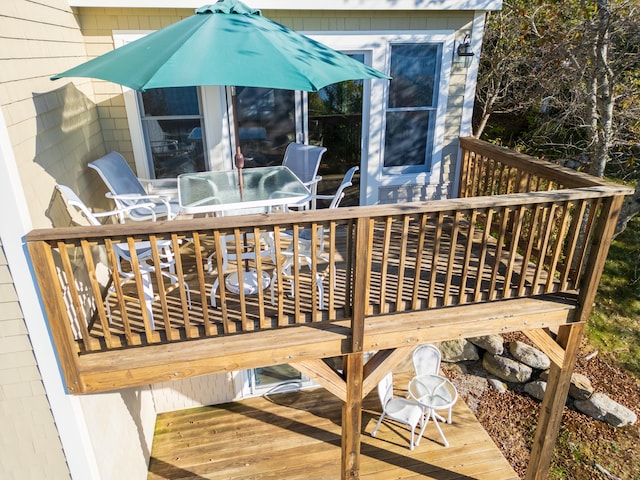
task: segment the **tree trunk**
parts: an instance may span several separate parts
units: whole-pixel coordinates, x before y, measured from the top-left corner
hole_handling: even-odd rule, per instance
[[[593,136],[593,156],[591,160],[590,174],[603,178],[606,165],[609,160],[609,154],[612,142],[613,132],[613,116],[615,100],[613,93],[613,77],[608,60],[608,52],[610,40],[610,12],[607,0],[598,0],[598,10],[596,24],[596,33],[593,48],[595,91],[595,105],[591,106],[595,108],[595,115],[591,121],[595,120],[596,126],[592,132]]]
[[[638,181],[633,195],[626,198],[622,206],[621,211],[616,226],[614,236],[616,236],[622,232],[627,227],[628,221],[640,211],[640,181]]]

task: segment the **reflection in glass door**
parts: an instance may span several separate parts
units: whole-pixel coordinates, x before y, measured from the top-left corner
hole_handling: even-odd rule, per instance
[[[287,144],[295,141],[296,135],[295,106],[295,95],[293,91],[268,88],[244,87],[236,87],[238,127],[239,142],[245,159],[245,167],[250,168],[263,166],[276,165],[281,164]]]
[[[270,392],[274,393],[294,390],[313,385],[313,382],[294,368],[287,364],[268,366],[245,371],[245,386],[244,397],[248,396],[263,395]]]
[[[326,146],[327,150],[323,157],[319,172],[323,179],[319,186],[319,193],[326,194],[333,194],[337,188],[347,170],[353,166],[360,166],[362,157],[363,113],[363,80],[351,80],[330,85],[318,91],[308,94],[308,126],[309,144]],[[347,195],[340,205],[347,206],[359,205],[359,174],[354,179],[354,187],[347,189]],[[364,63],[364,54],[349,54],[353,58]]]

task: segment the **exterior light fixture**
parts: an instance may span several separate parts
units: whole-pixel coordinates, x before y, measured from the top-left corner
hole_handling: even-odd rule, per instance
[[[470,38],[468,34],[466,34],[463,40],[460,44],[458,44],[456,52],[459,57],[470,57],[474,56],[474,52],[470,51],[471,45]]]

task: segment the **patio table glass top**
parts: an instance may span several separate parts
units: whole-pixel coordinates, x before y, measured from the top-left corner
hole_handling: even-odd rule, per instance
[[[310,198],[310,192],[288,167],[279,166],[264,167],[243,169],[241,173],[243,182],[243,189],[239,185],[239,170],[190,173],[178,175],[178,194],[181,211],[190,214],[231,211],[235,210],[268,208],[278,206],[303,203]]]

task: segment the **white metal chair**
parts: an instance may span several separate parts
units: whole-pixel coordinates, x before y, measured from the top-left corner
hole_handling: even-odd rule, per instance
[[[393,396],[393,374],[389,373],[378,385],[378,393],[382,408],[382,413],[374,429],[370,435],[374,438],[385,417],[389,419],[411,427],[410,449],[413,450],[415,445],[419,445],[422,434],[426,425],[423,418],[423,407],[416,402],[403,398]],[[416,441],[414,440],[416,427],[422,420],[423,426]]]
[[[416,376],[427,375],[439,375],[439,373],[441,362],[441,353],[437,346],[430,344],[421,344],[412,352],[412,360]],[[447,423],[451,424],[452,420],[452,405],[448,407],[448,414]],[[426,414],[430,412],[425,412]]]
[[[345,174],[341,183],[336,191],[333,195],[329,195],[317,194],[314,199],[323,200],[332,200],[328,208],[336,208],[341,202],[345,195],[344,190],[352,185],[353,178],[355,174],[359,169],[358,165],[349,169]]]
[[[283,159],[282,165],[288,167],[312,193],[311,208],[315,208],[315,197],[317,193],[317,185],[322,177],[317,174],[321,160],[323,154],[327,151],[326,147],[314,146],[296,143],[292,143],[287,146]]]
[[[299,266],[306,264],[311,270],[313,263],[313,252],[312,231],[309,227],[299,230],[297,242],[298,244],[298,252]],[[281,253],[286,257],[282,266],[283,278],[289,278],[291,295],[295,295],[294,288],[294,283],[291,277],[291,268],[295,263],[294,235],[292,230],[286,230],[281,233],[281,236],[291,241],[288,247]],[[351,186],[353,177],[359,167],[355,166],[348,170],[343,179],[335,194],[330,196],[318,196],[318,198],[331,199],[331,203],[329,208],[338,208],[341,201],[345,196],[344,191],[347,187]],[[324,227],[317,227],[317,242],[316,259],[325,263],[330,261],[324,250]],[[323,275],[317,271],[314,280],[318,291],[320,310],[324,310],[324,296]],[[274,270],[271,286],[272,303],[274,298],[274,287],[278,272]],[[335,277],[330,280],[335,283]]]
[[[165,180],[160,181],[163,187],[159,188],[160,194],[149,194],[140,180],[133,172],[122,155],[116,152],[112,152],[88,164],[90,168],[96,170],[110,191],[105,196],[114,200],[118,209],[122,210],[119,214],[120,221],[124,222],[125,216],[133,220],[140,221],[154,220],[164,217],[171,221],[179,212],[179,204],[177,198],[177,183],[174,190],[174,182],[169,183]],[[144,208],[128,208],[140,205],[144,203]]]
[[[240,269],[245,267],[241,265],[250,260],[255,260],[259,257],[273,257],[273,252],[272,237],[267,234],[261,234],[257,243],[255,242],[253,233],[240,236],[238,247],[236,249],[237,241],[234,235],[225,235],[221,237],[220,254],[222,258],[221,270],[218,274],[211,288],[210,299],[212,307],[216,308],[217,304],[215,296],[216,292],[219,288],[220,280],[229,270],[230,263],[240,263]],[[228,276],[225,284],[232,293],[239,293],[239,288],[243,288],[250,293],[256,293],[258,288],[262,289],[267,287],[269,280],[269,275],[263,272],[263,278],[257,278],[257,272],[253,269],[250,271],[244,271],[243,278],[245,284],[241,287],[239,283],[239,277],[234,279],[238,282],[238,286]],[[218,253],[215,252],[207,258],[208,273],[214,274],[216,269],[213,264],[213,260]],[[272,303],[273,301],[273,291],[272,293]],[[238,256],[238,250],[241,250]]]
[[[143,284],[144,298],[145,305],[148,312],[152,330],[154,326],[151,304],[154,300],[153,288],[150,275],[157,268],[152,263],[153,250],[149,241],[135,242],[135,251]],[[77,209],[93,227],[102,224],[97,218],[111,216],[118,216],[122,213],[122,209],[93,213],[70,187],[58,184],[56,187],[68,205]],[[131,265],[132,253],[127,242],[114,244],[118,274],[121,286],[136,278],[130,268],[125,267],[125,263]],[[168,278],[172,284],[177,283],[178,278],[175,274],[175,260],[169,239],[156,242],[160,251],[160,270],[162,275]],[[110,324],[112,320],[109,300],[116,292],[116,288],[112,285],[108,290],[105,300],[106,308]],[[184,283],[187,294],[189,309],[191,304],[190,290],[188,284]],[[145,204],[128,206],[128,209],[140,208]]]

